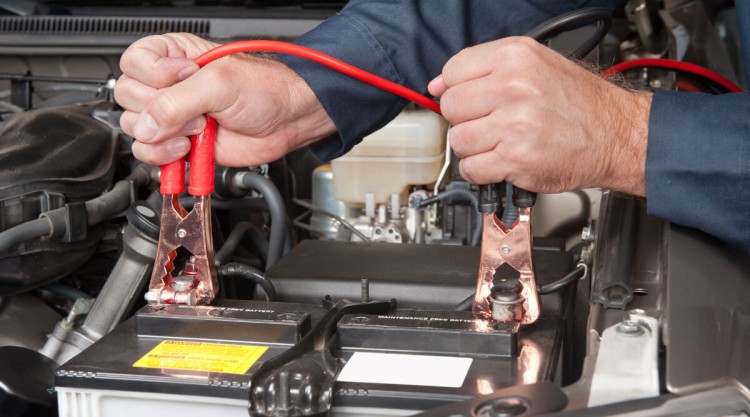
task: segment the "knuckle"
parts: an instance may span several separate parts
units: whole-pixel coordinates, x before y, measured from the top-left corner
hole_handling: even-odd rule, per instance
[[[470,160],[466,159],[462,159],[459,164],[459,171],[462,177],[467,181],[471,183],[478,184],[479,178],[477,178],[477,173],[475,168],[475,164],[472,164]]]
[[[157,94],[151,104],[149,113],[155,120],[159,126],[166,126],[181,125],[185,122],[180,119],[180,107],[175,97],[166,90]]]
[[[128,111],[126,111],[121,114],[119,122],[120,126],[124,133],[130,136],[133,136],[133,131],[134,121],[137,115]]]

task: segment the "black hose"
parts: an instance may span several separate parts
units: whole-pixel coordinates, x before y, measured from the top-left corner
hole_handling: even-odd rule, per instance
[[[215,256],[215,260],[220,263],[224,263],[228,261],[234,253],[239,245],[243,237],[247,234],[251,237],[253,243],[261,253],[262,258],[266,260],[268,253],[268,245],[264,239],[262,239],[262,234],[256,225],[250,222],[243,221],[236,224]]]
[[[254,189],[263,195],[267,203],[271,218],[271,228],[268,255],[266,259],[266,269],[272,266],[283,254],[285,241],[287,233],[287,228],[286,209],[281,195],[278,189],[270,180],[263,176],[255,173],[245,172],[240,176],[243,187]]]
[[[36,219],[18,225],[2,232],[0,232],[0,253],[8,250],[23,242],[42,236],[46,236],[50,234],[52,230],[52,226],[50,222],[45,219]]]
[[[53,283],[41,288],[56,295],[67,299],[74,302],[80,298],[93,298],[85,293],[75,288],[65,285],[58,283]]]
[[[116,183],[110,192],[88,201],[85,204],[87,215],[87,224],[91,226],[96,225],[125,210],[130,205],[131,182],[137,188],[147,183],[150,179],[150,174],[146,168],[139,166],[125,179]],[[44,236],[55,237],[65,236],[67,208],[63,207],[42,214],[40,218],[23,223],[0,233],[0,253],[26,241]]]
[[[247,265],[236,263],[229,263],[219,266],[217,269],[217,275],[224,277],[233,277],[251,280],[258,285],[264,290],[266,299],[268,301],[275,301],[277,297],[275,288],[272,282],[260,271]]]
[[[478,246],[481,240],[482,228],[482,217],[479,210],[479,200],[474,194],[467,190],[461,189],[451,189],[440,193],[422,200],[418,203],[417,208],[422,208],[440,201],[457,196],[461,196],[465,197],[469,200],[476,211],[477,221],[470,242],[471,246]]]
[[[596,32],[588,38],[572,52],[568,54],[568,58],[575,59],[581,59],[594,49],[598,43],[602,40],[611,27],[612,21],[611,14],[609,10],[605,8],[586,8],[569,12],[551,19],[539,25],[526,34],[531,37],[540,42],[544,42],[550,37],[559,33],[575,29],[584,25],[596,22],[598,23]]]
[[[109,219],[116,214],[121,212],[127,209],[131,202],[131,192],[132,188],[139,188],[147,184],[150,180],[150,174],[146,168],[139,166],[131,172],[129,176],[115,184],[111,191],[99,197],[93,199],[86,202],[86,209],[88,216],[88,226],[96,225]]]

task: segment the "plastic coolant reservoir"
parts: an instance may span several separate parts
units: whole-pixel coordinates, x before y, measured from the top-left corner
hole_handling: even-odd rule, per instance
[[[403,112],[385,127],[364,138],[362,142],[345,155],[332,161],[334,194],[337,199],[351,205],[364,205],[366,193],[374,194],[376,203],[387,203],[392,193],[405,194],[408,186],[434,183],[437,179],[444,160],[447,123],[442,117],[427,110],[412,110]]]

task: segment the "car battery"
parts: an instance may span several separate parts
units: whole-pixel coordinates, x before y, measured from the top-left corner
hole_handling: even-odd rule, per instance
[[[248,390],[251,377],[260,364],[295,345],[310,329],[314,307],[287,303],[251,302],[217,306],[147,305],[133,317],[58,369],[55,376],[60,417],[93,416],[155,416],[159,415],[202,416],[211,415],[248,416]]]
[[[60,417],[107,416],[161,416],[167,413],[183,417],[212,415],[248,416],[252,377],[264,363],[291,349],[320,322],[326,311],[323,305],[256,301],[224,300],[220,306],[148,305],[105,337],[59,368],[55,378]],[[330,341],[330,353],[343,367],[331,387],[316,387],[317,392],[332,392],[332,416],[409,415],[449,403],[467,399],[505,387],[551,379],[559,356],[560,319],[556,316],[542,318],[535,324],[516,333],[517,327],[505,324],[488,327],[485,322],[475,321],[468,312],[456,312],[396,309],[386,314],[349,314],[338,319]]]

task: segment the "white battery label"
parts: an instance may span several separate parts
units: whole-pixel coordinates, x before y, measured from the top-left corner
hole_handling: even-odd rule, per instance
[[[424,355],[396,354],[361,352],[355,352],[343,368],[337,380],[341,382],[367,383],[374,384],[394,384],[418,386],[457,388],[462,386],[473,360],[469,358],[448,357]]]

